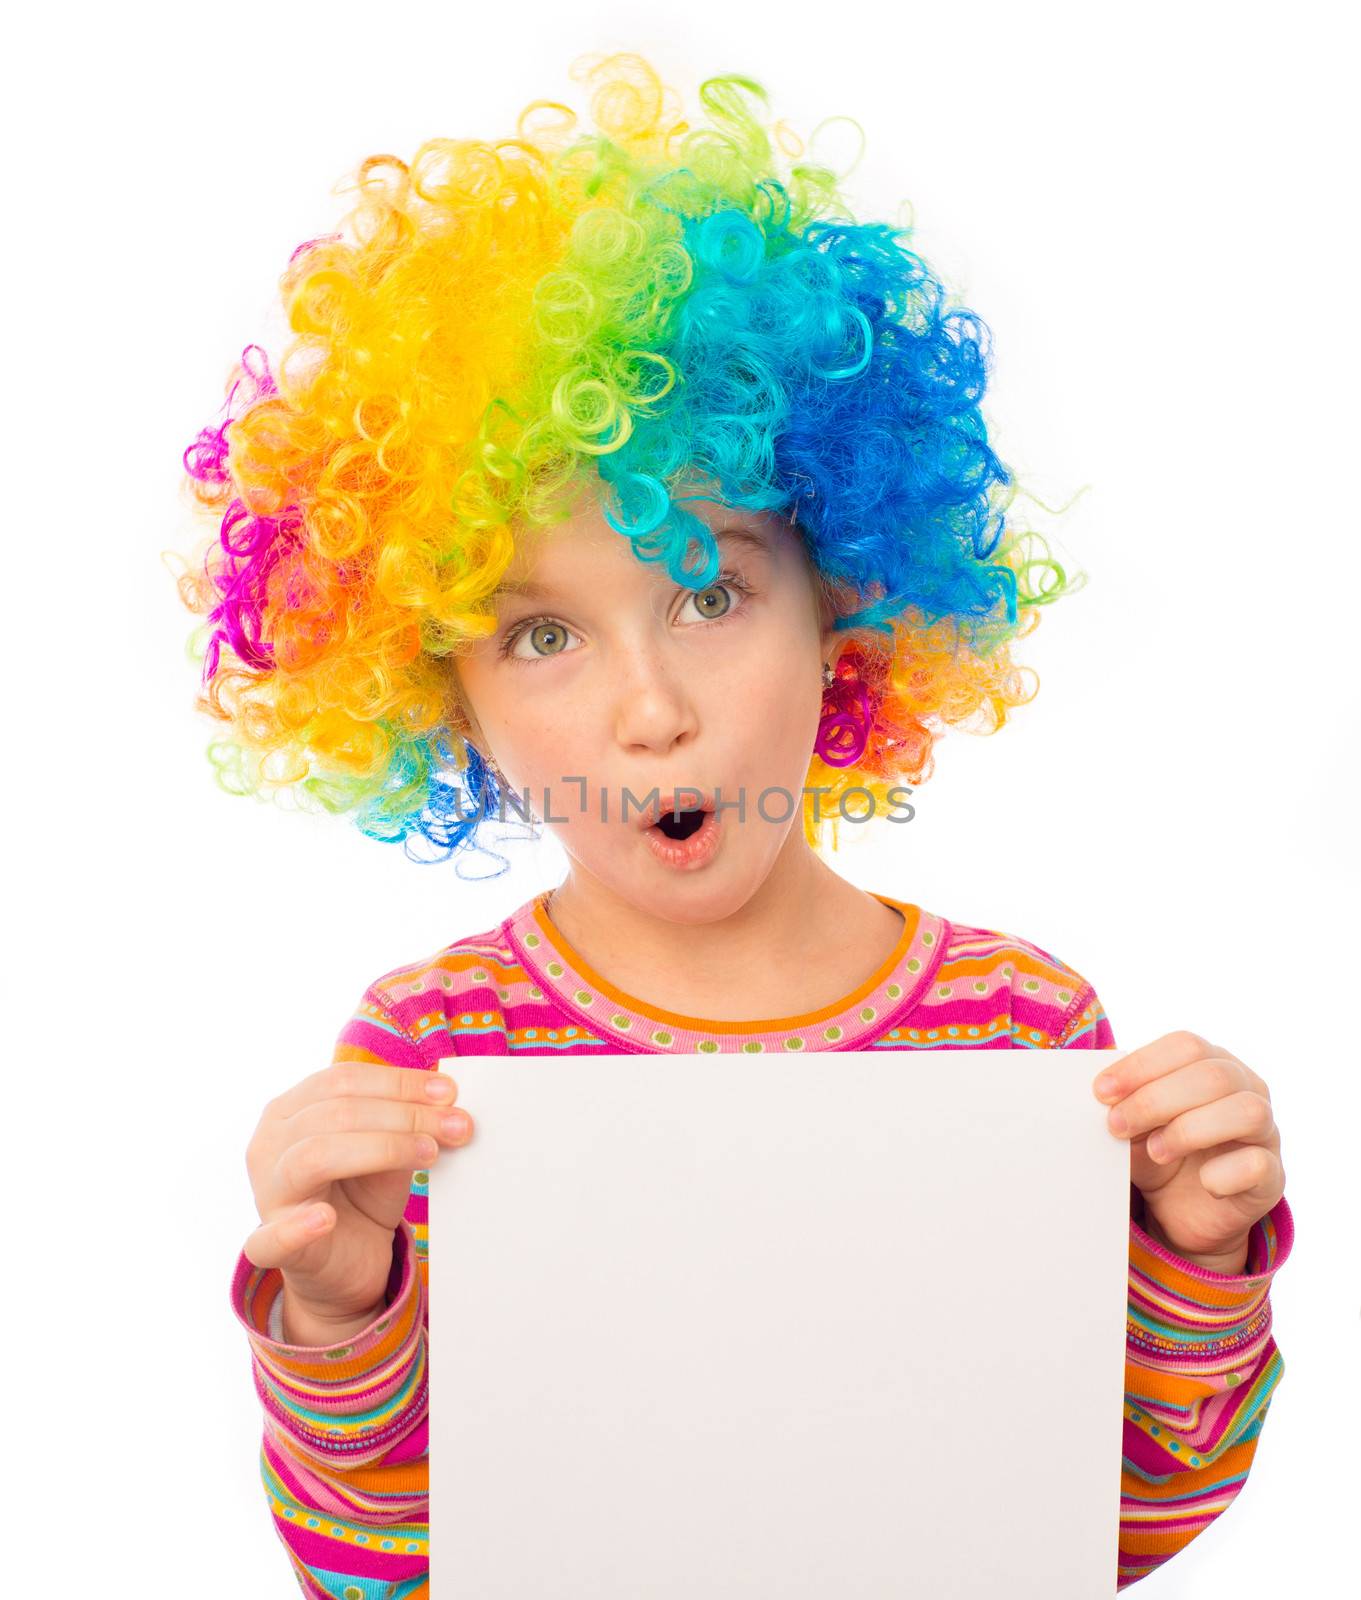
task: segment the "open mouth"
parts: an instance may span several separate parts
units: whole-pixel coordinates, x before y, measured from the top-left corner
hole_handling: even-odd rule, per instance
[[[679,842],[687,839],[696,833],[703,824],[706,813],[702,808],[693,808],[674,812],[666,812],[655,825],[656,829],[668,838]]]
[[[657,820],[643,829],[643,837],[657,860],[665,867],[679,871],[694,871],[707,866],[715,857],[721,844],[721,833],[715,800],[704,794],[698,804],[677,806],[669,793],[661,801],[662,810],[653,813]]]

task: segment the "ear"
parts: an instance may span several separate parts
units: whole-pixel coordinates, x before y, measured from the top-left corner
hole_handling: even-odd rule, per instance
[[[848,630],[839,630],[833,625],[841,615],[848,614],[841,609],[845,594],[840,588],[824,579],[818,574],[816,580],[818,606],[819,638],[823,661],[835,668],[838,658],[848,643],[849,635]]]

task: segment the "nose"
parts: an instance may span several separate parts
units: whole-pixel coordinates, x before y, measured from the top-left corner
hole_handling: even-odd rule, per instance
[[[632,646],[617,664],[612,680],[614,730],[617,743],[623,748],[643,749],[663,754],[682,741],[693,738],[699,729],[698,710],[679,663],[668,660],[664,646],[656,642]]]

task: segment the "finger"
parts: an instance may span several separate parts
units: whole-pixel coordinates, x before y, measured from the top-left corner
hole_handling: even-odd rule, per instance
[[[1107,1121],[1112,1132],[1124,1137],[1137,1137],[1154,1128],[1160,1128],[1182,1113],[1233,1095],[1244,1089],[1245,1077],[1240,1063],[1231,1058],[1218,1057],[1199,1060],[1151,1081],[1111,1107]]]
[[[437,1140],[430,1135],[388,1131],[358,1132],[311,1135],[287,1147],[276,1167],[282,1201],[286,1204],[300,1202],[326,1185],[340,1179],[389,1172],[412,1172],[435,1162],[441,1150]]]
[[[1256,1073],[1230,1051],[1219,1045],[1213,1043],[1208,1050],[1208,1058],[1231,1061],[1237,1067],[1241,1087],[1253,1090],[1269,1101],[1270,1091],[1265,1081]]]
[[[1234,1140],[1244,1141],[1252,1145],[1265,1145],[1278,1136],[1270,1103],[1254,1091],[1244,1090],[1181,1114],[1151,1135],[1145,1145],[1149,1157],[1158,1163],[1169,1161]]]
[[[1280,1199],[1285,1184],[1283,1168],[1277,1153],[1261,1145],[1250,1145],[1231,1150],[1206,1161],[1200,1171],[1200,1181],[1209,1193],[1220,1199],[1248,1199],[1256,1206],[1269,1210]]]
[[[1114,1086],[1111,1091],[1099,1093],[1099,1098],[1108,1103],[1113,1103],[1127,1096],[1142,1085],[1208,1056],[1225,1056],[1229,1053],[1217,1050],[1196,1034],[1181,1030],[1160,1037],[1149,1044],[1129,1052],[1102,1072],[1101,1077],[1113,1079]]]
[[[399,1103],[385,1098],[346,1096],[319,1100],[304,1106],[288,1121],[288,1143],[295,1143],[302,1138],[319,1134],[373,1131],[391,1131],[428,1134],[446,1143],[457,1144],[465,1141],[472,1132],[472,1120],[465,1108],[404,1101]]]
[[[286,1267],[310,1245],[326,1235],[334,1225],[335,1213],[332,1207],[301,1204],[291,1208],[263,1223],[247,1239],[243,1248],[244,1254],[257,1268]],[[319,1226],[314,1222],[317,1217],[322,1218]]]
[[[275,1114],[281,1117],[292,1117],[305,1106],[327,1098],[359,1096],[392,1100],[401,1103],[428,1105],[437,1102],[430,1089],[438,1088],[440,1102],[451,1105],[457,1098],[458,1086],[452,1078],[428,1069],[399,1067],[378,1063],[337,1061],[303,1079],[273,1102]]]

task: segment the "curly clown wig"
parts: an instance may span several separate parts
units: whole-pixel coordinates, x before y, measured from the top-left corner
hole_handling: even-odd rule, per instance
[[[879,802],[930,775],[933,743],[947,723],[991,733],[1036,692],[1007,654],[1047,604],[1075,587],[1037,533],[1007,527],[1013,480],[992,450],[982,412],[990,337],[978,315],[951,302],[905,228],[852,219],[827,168],[796,159],[804,147],[783,123],[767,124],[763,87],[737,74],[709,78],[699,92],[706,120],[692,128],[644,59],[617,55],[578,62],[573,74],[593,84],[590,134],[561,103],[531,102],[506,140],[429,139],[408,162],[387,154],[363,160],[341,230],[298,245],[279,281],[292,338],[272,371],[263,348],[250,344],[229,376],[222,418],[184,452],[187,491],[215,525],[203,551],[176,578],[184,603],[201,618],[188,649],[203,670],[199,707],[228,726],[207,750],[223,788],[350,816],[363,832],[429,862],[467,849],[498,800],[497,775],[474,744],[450,660],[495,629],[494,593],[514,551],[513,529],[551,526],[589,482],[611,527],[677,584],[699,591],[718,579],[719,551],[707,526],[678,502],[699,481],[729,507],[783,513],[797,528],[838,628],[849,630],[806,779],[804,830],[815,849],[851,790]]]

